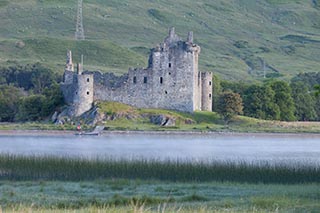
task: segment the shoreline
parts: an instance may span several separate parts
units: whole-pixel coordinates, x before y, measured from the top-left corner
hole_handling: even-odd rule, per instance
[[[220,131],[214,132],[216,131],[176,131],[178,130],[170,131],[143,131],[123,130],[119,131],[113,130],[111,131],[105,130],[98,136],[119,135],[143,135],[141,134],[150,135],[192,135],[215,136],[258,136],[262,137],[267,136],[308,136],[319,137],[320,139],[320,134],[314,133],[292,133],[270,132],[238,132],[226,131],[224,132]],[[79,136],[77,131],[67,130],[0,130],[0,136]],[[90,136],[92,137],[98,137],[96,136]]]

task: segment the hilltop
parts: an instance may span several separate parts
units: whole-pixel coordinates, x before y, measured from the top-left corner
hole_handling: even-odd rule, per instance
[[[75,58],[79,58],[82,52],[85,56],[86,68],[123,73],[130,67],[146,67],[148,51],[162,40],[170,26],[175,26],[179,36],[186,36],[188,31],[194,31],[196,41],[202,48],[200,60],[200,69],[206,71],[214,71],[225,79],[250,81],[263,79],[263,69],[268,76],[288,78],[300,72],[312,72],[319,71],[320,63],[319,57],[320,53],[320,2],[316,0],[236,0],[199,1],[185,0],[170,1],[166,0],[140,0],[106,1],[92,0],[84,1],[84,22],[86,41],[77,42],[73,40],[75,29],[77,5],[77,0],[64,1],[60,0],[0,0],[0,64],[7,65],[40,62],[54,68],[62,73],[67,49],[73,49]]]

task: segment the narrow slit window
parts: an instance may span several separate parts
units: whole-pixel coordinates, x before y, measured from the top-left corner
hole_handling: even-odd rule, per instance
[[[146,85],[147,81],[147,77],[144,77],[144,82]]]
[[[209,80],[209,86],[213,85],[212,84],[211,80],[210,82]]]
[[[90,80],[91,79],[87,78],[87,82],[90,82]]]
[[[170,69],[172,66],[172,64],[170,62],[168,66]]]
[[[137,83],[137,79],[135,75],[133,78],[133,83],[136,84]]]
[[[163,84],[163,77],[160,77],[160,84]]]
[[[213,98],[212,97],[212,94],[209,94],[209,99]]]

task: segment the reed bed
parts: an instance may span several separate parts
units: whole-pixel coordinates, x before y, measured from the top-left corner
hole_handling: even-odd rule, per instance
[[[156,160],[136,159],[93,159],[44,156],[19,156],[7,154],[2,154],[0,157],[0,180],[13,180],[17,181],[36,180],[61,181],[86,181],[104,179],[130,179],[153,180],[180,182],[207,182],[212,181],[229,182],[252,183],[278,183],[285,184],[308,183],[320,183],[320,169],[316,166],[308,166],[298,163],[291,163],[290,166],[285,164],[273,164],[266,162],[255,163],[222,161],[199,162],[172,160],[160,161]]]

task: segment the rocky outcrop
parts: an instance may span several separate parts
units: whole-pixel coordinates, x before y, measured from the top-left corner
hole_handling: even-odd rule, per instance
[[[156,125],[161,125],[159,126],[168,127],[175,126],[176,124],[176,119],[173,117],[172,117],[165,115],[162,114],[158,115],[151,115],[150,118],[150,122]]]

